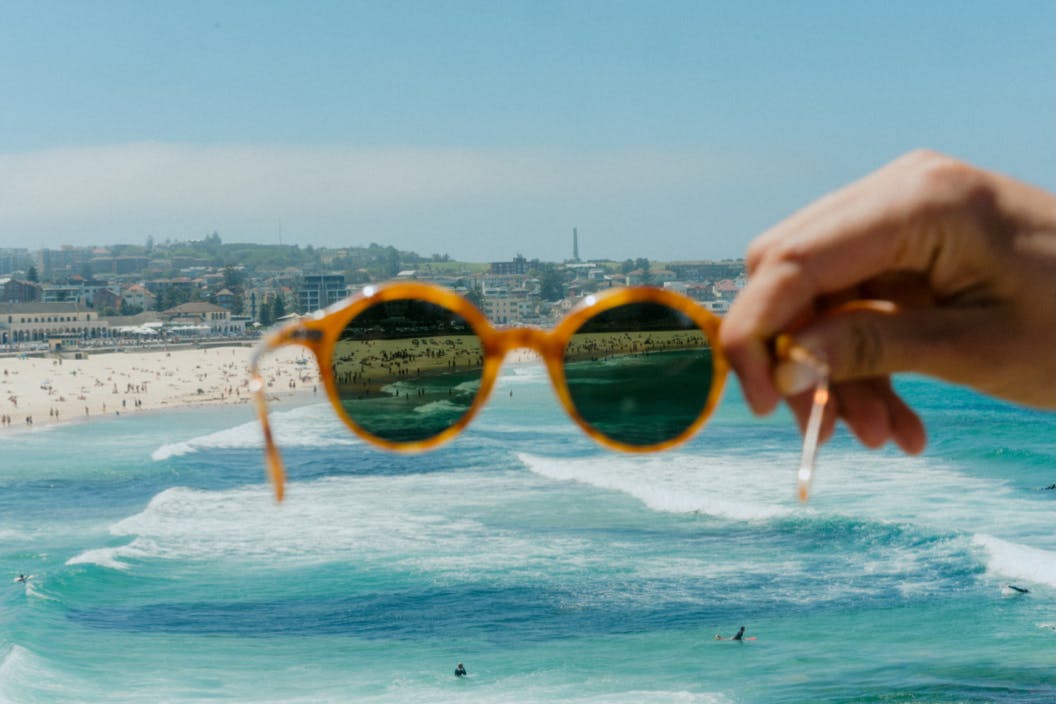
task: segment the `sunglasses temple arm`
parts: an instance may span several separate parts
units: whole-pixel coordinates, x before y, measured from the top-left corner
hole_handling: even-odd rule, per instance
[[[254,353],[250,365],[250,389],[254,396],[254,401],[257,414],[260,421],[265,443],[265,458],[267,473],[274,488],[276,500],[280,503],[284,498],[285,472],[281,456],[274,440],[269,420],[266,393],[266,384],[258,369],[258,362],[263,355],[275,348],[274,338],[266,338],[258,347]]]
[[[816,458],[824,410],[829,398],[829,385],[828,374],[821,373],[813,394],[812,405],[807,424],[805,428],[800,465],[797,474],[797,492],[800,501],[804,502],[808,501],[810,485],[814,474]]]
[[[804,502],[808,500],[810,486],[813,478],[824,412],[830,397],[829,379],[830,375],[829,367],[824,361],[808,350],[794,342],[791,336],[783,334],[775,340],[775,354],[778,359],[792,361],[810,368],[814,373],[816,380],[809,417],[804,429],[803,442],[800,464],[797,473],[797,493],[800,501]]]

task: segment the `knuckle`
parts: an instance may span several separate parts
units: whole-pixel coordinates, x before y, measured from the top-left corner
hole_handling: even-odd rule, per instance
[[[992,181],[985,172],[971,165],[953,158],[934,153],[930,158],[922,160],[919,166],[917,192],[939,209],[951,211],[968,207],[975,209],[991,207],[995,199]]]
[[[750,243],[747,249],[746,258],[746,263],[747,271],[750,275],[755,272],[762,262],[768,250],[767,245],[763,242],[761,238],[757,238]]]

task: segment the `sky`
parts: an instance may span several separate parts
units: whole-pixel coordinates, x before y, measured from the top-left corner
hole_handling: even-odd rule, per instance
[[[342,247],[378,244],[469,261],[509,260],[516,254],[555,262],[570,257],[576,227],[581,258],[722,259],[742,256],[753,237],[804,205],[914,148],[929,147],[1054,191],[1055,165],[1055,10],[1053,0],[851,0],[447,1],[94,1],[0,1],[0,247],[50,247],[199,239],[215,231],[226,241]]]

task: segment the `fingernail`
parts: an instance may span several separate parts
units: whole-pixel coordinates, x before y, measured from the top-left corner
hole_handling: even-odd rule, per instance
[[[798,394],[813,388],[817,385],[819,378],[818,369],[811,365],[792,360],[786,360],[776,365],[773,375],[776,388],[785,396],[790,396]]]

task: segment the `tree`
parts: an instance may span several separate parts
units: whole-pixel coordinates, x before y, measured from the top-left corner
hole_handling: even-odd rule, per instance
[[[167,286],[159,292],[157,296],[155,309],[159,311],[165,311],[188,302],[191,300],[191,295],[187,288],[175,286]]]
[[[564,282],[562,274],[557,268],[552,265],[547,265],[540,273],[540,295],[543,300],[548,301],[557,301],[564,298]]]
[[[272,305],[269,303],[263,303],[259,306],[258,313],[258,321],[263,327],[267,327],[271,325],[273,321],[272,314]]]
[[[652,282],[652,277],[650,269],[650,262],[648,258],[639,258],[635,260],[636,268],[642,270],[641,285],[650,285]]]
[[[400,272],[401,266],[401,261],[399,253],[394,247],[391,246],[387,248],[385,259],[385,270],[387,277],[391,278],[396,276]]]
[[[470,287],[464,297],[479,309],[483,309],[484,299],[480,289],[474,287]]]
[[[223,270],[224,278],[224,287],[230,290],[234,295],[234,299],[232,305],[231,313],[235,315],[242,315],[244,306],[243,300],[244,294],[244,273],[234,266],[229,265]]]
[[[274,297],[271,304],[271,322],[275,322],[287,314],[283,297],[281,294]]]
[[[39,283],[39,278],[38,273],[36,267],[31,265],[27,272],[27,277],[28,281],[35,283]]]

